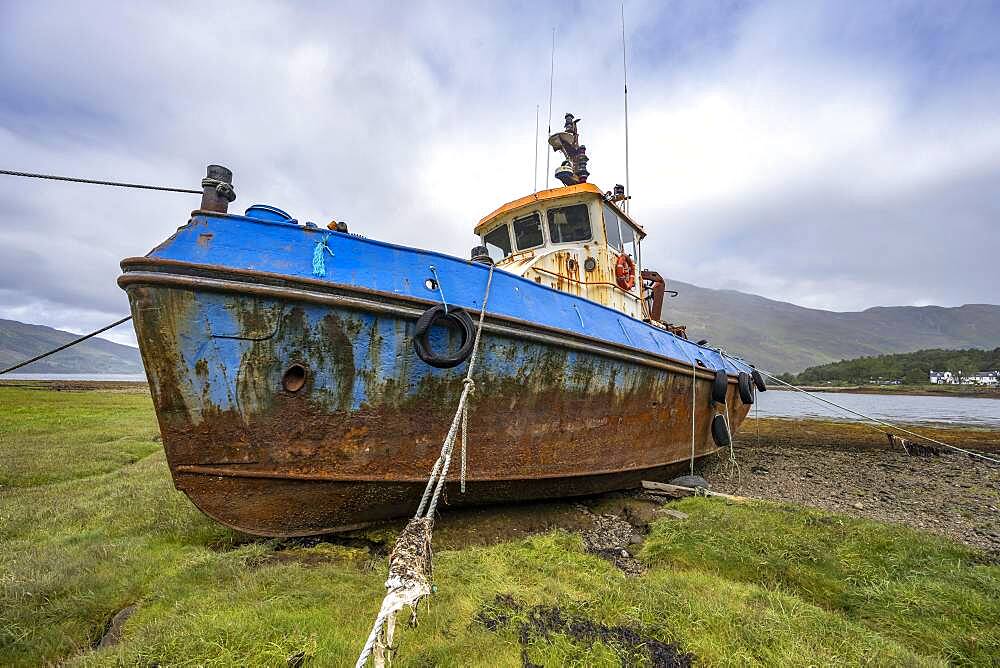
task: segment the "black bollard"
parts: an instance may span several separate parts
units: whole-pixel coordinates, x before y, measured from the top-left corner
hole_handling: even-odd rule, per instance
[[[233,173],[228,168],[218,165],[208,165],[207,170],[207,176],[202,180],[203,194],[200,210],[221,213],[227,213],[229,203],[235,200],[236,196],[232,183]]]

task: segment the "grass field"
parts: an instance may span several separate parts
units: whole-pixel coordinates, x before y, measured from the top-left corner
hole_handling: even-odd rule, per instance
[[[398,666],[408,666],[637,665],[652,665],[665,643],[693,656],[696,665],[1000,665],[1000,566],[961,546],[909,530],[791,506],[758,503],[734,505],[707,499],[688,499],[671,505],[690,517],[656,519],[638,555],[647,570],[637,578],[627,577],[610,563],[585,551],[579,535],[562,531],[435,553],[436,592],[415,629],[400,628]],[[72,666],[139,665],[352,665],[382,597],[386,561],[363,546],[249,540],[204,518],[170,483],[148,396],[140,392],[59,392],[0,385],[0,665],[66,664]],[[136,605],[117,646],[93,649],[118,610]]]

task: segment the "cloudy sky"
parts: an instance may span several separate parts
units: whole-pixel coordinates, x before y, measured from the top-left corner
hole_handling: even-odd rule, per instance
[[[239,210],[257,201],[281,206],[300,220],[344,220],[365,236],[465,255],[475,242],[471,230],[482,214],[533,189],[536,105],[546,134],[551,29],[556,28],[553,124],[568,110],[579,116],[594,182],[606,189],[624,180],[619,5],[599,2],[267,3],[69,3],[0,1],[0,168],[197,188],[207,163],[218,162],[234,170]],[[986,2],[627,2],[625,6],[629,64],[632,214],[650,231],[643,258],[663,274],[707,287],[738,289],[817,308],[852,311],[878,305],[1000,303],[1000,6]],[[144,254],[186,220],[198,197],[0,177],[0,316],[83,332],[127,314],[127,301],[115,283],[120,258]],[[132,341],[127,324],[110,337]],[[537,180],[545,182],[542,148]]]

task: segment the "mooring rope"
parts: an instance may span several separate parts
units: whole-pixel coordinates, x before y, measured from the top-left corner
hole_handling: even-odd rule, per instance
[[[755,367],[760,372],[775,381],[785,386],[802,393],[816,400],[830,405],[869,421],[936,444],[946,448],[966,454],[972,457],[977,457],[993,463],[1000,464],[1000,459],[962,448],[944,442],[904,428],[894,424],[864,414],[832,401],[819,396],[785,381],[762,369]]]
[[[65,349],[75,345],[126,322],[133,317],[129,315],[108,325],[80,337],[74,340],[34,357],[16,364],[0,371],[0,375],[13,371]]]
[[[756,431],[756,444],[758,451],[760,447],[759,413],[758,407],[759,405],[756,400],[754,403],[754,420]],[[753,390],[756,396],[756,389]]]
[[[734,447],[734,435],[731,429],[728,414],[728,395],[726,400],[723,404],[722,414],[725,424],[727,433],[729,437],[729,455],[728,462],[730,471],[728,475],[731,479],[734,470],[737,478],[737,486],[736,491],[740,491],[742,480],[741,471],[735,456]]]
[[[433,466],[415,515],[397,539],[390,560],[389,576],[385,584],[387,592],[365,644],[356,663],[356,668],[362,668],[372,654],[376,651],[376,664],[381,664],[384,650],[391,645],[395,616],[404,606],[410,606],[416,619],[416,607],[423,598],[430,594],[431,551],[430,546],[434,515],[447,477],[456,438],[460,425],[462,432],[462,484],[464,488],[467,436],[468,399],[475,387],[473,377],[494,270],[492,265],[489,272],[472,351],[457,408],[439,455]]]
[[[695,414],[696,400],[696,371],[697,367],[695,358],[692,358],[692,390],[691,413],[691,446],[690,469],[690,474],[694,476],[695,450],[695,446],[696,440],[695,436],[696,424]]]
[[[35,173],[7,170],[0,170],[0,175],[4,175],[79,183],[129,188],[183,193],[203,195],[203,190],[197,190],[171,187],[108,181]]]

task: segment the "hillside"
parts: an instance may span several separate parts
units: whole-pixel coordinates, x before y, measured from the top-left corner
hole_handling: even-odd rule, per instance
[[[690,338],[696,340],[704,338],[772,372],[798,372],[808,367],[859,357],[936,348],[947,349],[992,349],[1000,345],[1000,305],[972,304],[951,308],[935,306],[915,307],[877,307],[858,312],[836,312],[812,309],[731,290],[713,290],[671,280],[668,287],[680,293],[678,297],[666,300],[664,318],[672,322],[688,325]]]
[[[908,384],[927,384],[930,370],[969,374],[976,372],[1000,369],[1000,347],[990,350],[969,349],[965,350],[950,350],[932,349],[906,353],[864,357],[811,367],[798,374],[795,381],[801,384],[831,383],[864,383],[871,379],[899,379]]]
[[[137,348],[119,344],[98,337],[94,337],[77,345],[17,370],[18,373],[116,373],[129,374],[144,373]],[[17,321],[0,319],[0,368],[4,368],[73,340],[79,335],[44,326],[21,323]]]

